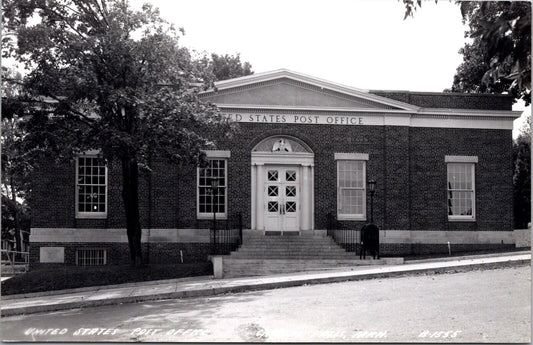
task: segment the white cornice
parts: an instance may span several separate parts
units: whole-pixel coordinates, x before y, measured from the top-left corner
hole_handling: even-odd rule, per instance
[[[219,109],[231,109],[248,110],[252,111],[257,110],[289,111],[301,111],[324,112],[355,112],[353,113],[362,112],[391,113],[413,113],[412,111],[406,110],[383,109],[369,108],[338,107],[310,106],[296,106],[274,105],[263,105],[241,104],[219,104],[215,103]]]
[[[314,165],[314,153],[300,152],[283,153],[277,152],[252,152],[251,157],[251,165],[272,164],[293,164],[310,166]]]
[[[230,158],[231,156],[231,151],[227,150],[204,150],[206,157],[211,158]]]
[[[445,158],[445,162],[448,163],[478,163],[478,156],[462,156],[450,155],[446,155]]]
[[[433,116],[488,117],[502,117],[515,119],[521,116],[522,111],[492,110],[463,109],[445,108],[421,108],[416,111],[388,109],[364,108],[340,107],[293,106],[275,105],[230,104],[216,104],[220,109],[225,110],[236,109],[244,111],[264,110],[281,111],[320,112],[338,112],[359,114],[357,113],[389,114],[421,116]]]
[[[318,124],[363,125],[375,125],[421,127],[446,128],[512,129],[514,120],[521,116],[521,112],[508,110],[488,110],[444,108],[424,108],[401,102],[373,94],[366,90],[354,88],[285,69],[280,69],[274,71],[266,72],[228,80],[216,82],[215,87],[223,94],[234,89],[236,93],[242,87],[250,87],[257,84],[274,80],[287,79],[317,87],[325,91],[334,92],[388,106],[384,109],[363,107],[290,106],[281,105],[227,104],[214,102],[222,111],[238,122]],[[205,96],[211,95],[218,92],[213,89],[200,93]],[[249,114],[245,118],[236,114]],[[311,116],[305,119],[301,114]],[[388,109],[392,107],[397,109]]]
[[[281,69],[273,71],[265,72],[228,80],[215,82],[216,89],[221,91],[253,84],[277,79],[286,78],[300,82],[306,83],[324,89],[326,89],[377,103],[412,111],[419,109],[419,107],[409,104],[373,94],[371,94],[368,90],[360,89],[336,83],[285,69]],[[215,92],[213,88],[199,94],[209,94]]]
[[[334,160],[363,160],[368,161],[369,159],[369,154],[365,153],[334,153]]]
[[[424,115],[442,115],[465,116],[470,116],[493,117],[508,117],[514,119],[520,117],[522,113],[521,111],[499,110],[489,110],[467,109],[439,108],[422,108],[415,114]]]

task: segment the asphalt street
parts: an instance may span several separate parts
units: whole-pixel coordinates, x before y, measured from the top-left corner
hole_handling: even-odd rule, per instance
[[[95,307],[65,311],[2,318],[2,340],[7,341],[159,341],[203,342],[207,341],[336,342],[531,342],[531,270],[528,266],[448,274],[434,274],[285,288],[265,291],[230,294],[219,296]]]

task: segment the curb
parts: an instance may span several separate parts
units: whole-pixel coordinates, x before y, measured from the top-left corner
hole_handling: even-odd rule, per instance
[[[449,265],[445,267],[412,269],[395,271],[391,272],[358,274],[355,272],[350,272],[346,275],[342,275],[330,277],[312,278],[307,278],[303,277],[284,281],[252,284],[248,284],[220,287],[211,287],[194,290],[187,290],[156,294],[152,295],[130,296],[98,300],[69,302],[50,305],[43,305],[23,307],[6,309],[1,311],[1,317],[72,309],[129,303],[170,299],[213,296],[222,294],[275,289],[280,288],[329,283],[364,280],[417,275],[432,273],[437,274],[449,272],[454,273],[471,271],[481,268],[489,269],[520,266],[532,263],[530,258],[486,263]]]

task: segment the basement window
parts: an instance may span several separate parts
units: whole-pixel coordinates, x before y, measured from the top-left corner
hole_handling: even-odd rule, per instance
[[[76,266],[101,266],[106,265],[106,249],[90,249],[85,248],[81,249],[76,249]]]

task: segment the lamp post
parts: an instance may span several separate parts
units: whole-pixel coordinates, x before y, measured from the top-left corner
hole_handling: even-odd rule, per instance
[[[213,214],[213,232],[214,254],[217,254],[217,248],[216,227],[216,220],[215,199],[215,195],[216,195],[219,183],[219,179],[215,177],[211,177],[209,178],[210,182],[212,199],[211,197],[211,203]]]
[[[370,180],[366,183],[368,184],[368,188],[370,193],[371,203],[370,222],[371,223],[373,223],[373,198],[375,191],[376,180]]]

